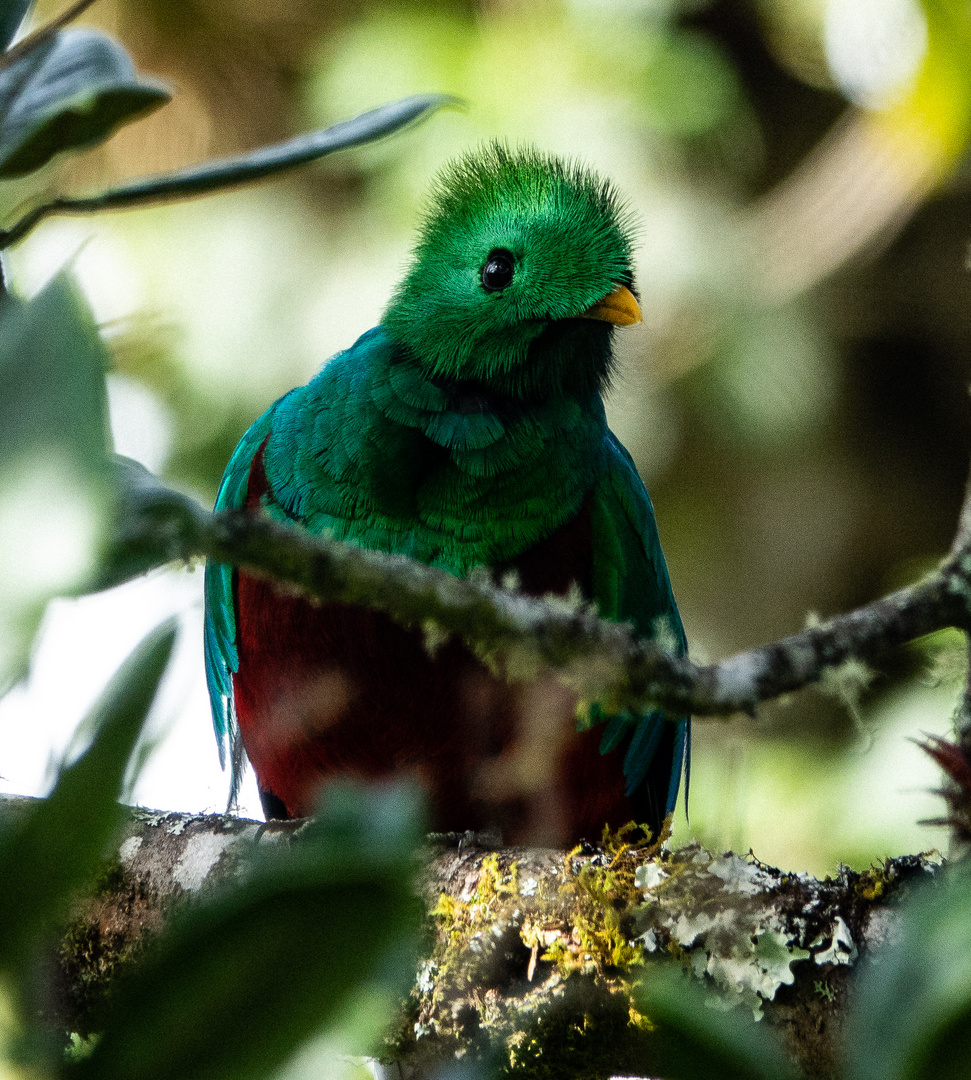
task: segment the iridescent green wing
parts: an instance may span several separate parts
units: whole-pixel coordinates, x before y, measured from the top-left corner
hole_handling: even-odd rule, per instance
[[[654,640],[672,654],[685,655],[688,644],[672,590],[658,534],[652,504],[629,454],[609,430],[606,437],[606,466],[591,496],[591,524],[594,554],[594,597],[603,616],[621,622],[630,622],[639,634]],[[688,717],[668,718],[663,711],[657,710],[638,716],[626,714],[607,717],[600,752],[607,753],[629,738],[624,763],[628,797],[644,792],[665,817],[675,808],[682,770],[686,772],[690,748],[690,722]],[[669,725],[675,724],[672,741]]]
[[[232,582],[234,569],[233,565],[210,562],[206,565],[204,636],[205,662],[214,728],[218,745],[221,765],[225,769],[228,759],[232,765],[232,802],[237,792],[242,761],[240,740],[233,704],[232,676],[238,669],[236,629]],[[244,507],[246,500],[248,481],[253,457],[271,430],[276,402],[247,431],[235,450],[225,471],[215,504],[215,511]]]

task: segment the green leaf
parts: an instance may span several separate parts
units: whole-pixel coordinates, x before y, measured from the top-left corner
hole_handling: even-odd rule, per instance
[[[110,588],[144,574],[175,559],[192,558],[193,544],[208,518],[208,513],[194,498],[166,487],[140,463],[120,455],[114,455],[111,461],[118,497],[117,523],[96,572],[88,586],[92,592]]]
[[[686,976],[656,967],[647,968],[643,984],[638,991],[638,1009],[657,1025],[656,1044],[657,1058],[650,1062],[651,1075],[662,1075],[668,1080],[789,1080],[796,1080],[798,1074],[764,1024],[755,1022],[750,1014],[737,1007],[726,1011],[713,1006],[712,997]]]
[[[89,883],[113,841],[127,811],[118,803],[129,760],[173,648],[175,629],[171,620],[148,635],[117,672],[85,721],[95,731],[89,748],[74,762],[63,767],[50,797],[37,801],[24,816],[0,832],[0,875],[4,883],[0,895],[0,967],[21,970],[28,964],[38,939],[66,914],[68,904],[80,888]]]
[[[6,231],[0,231],[0,249],[8,247],[23,237],[44,218],[57,213],[88,213],[196,196],[252,182],[296,167],[340,150],[372,141],[394,132],[457,100],[447,95],[428,94],[409,97],[383,106],[333,126],[237,157],[209,162],[175,172],[142,178],[90,197],[59,198],[35,208]]]
[[[947,870],[943,885],[926,884],[901,911],[889,945],[874,954],[871,961],[859,973],[855,1007],[847,1021],[846,1036],[850,1080],[919,1080],[943,1077],[954,1080],[971,1077],[971,867],[956,864]]]
[[[29,303],[6,297],[0,303],[0,680],[18,672],[46,601],[52,596],[78,590],[91,572],[113,501],[112,482],[107,470],[108,426],[104,370],[108,359],[90,314],[66,275],[58,275]]]
[[[107,192],[96,198],[111,206],[127,206],[150,200],[184,198],[255,181],[309,162],[339,150],[370,142],[396,131],[446,104],[454,103],[455,99],[441,93],[413,96],[380,107],[326,129],[299,136],[237,157],[212,161],[168,174],[140,179]]]
[[[19,452],[33,454],[46,447],[57,447],[84,464],[85,469],[104,470],[108,450],[107,403],[104,378],[108,358],[91,314],[67,274],[61,273],[51,280],[31,301],[23,302],[8,298],[0,304],[0,465],[5,467]]]
[[[101,33],[85,29],[69,29],[60,31],[0,72],[0,179],[21,176],[38,169],[59,152],[81,148],[103,141],[120,125],[165,103],[171,95],[160,84],[139,80],[129,56],[120,45]]]
[[[6,49],[12,41],[27,12],[32,4],[33,0],[0,0],[0,49]]]
[[[288,850],[277,848],[259,860],[247,881],[194,904],[172,923],[158,947],[113,996],[103,1035],[89,1057],[70,1068],[67,1075],[96,1080],[238,1080],[272,1075],[311,1034],[336,1017],[355,994],[377,984],[403,994],[413,974],[415,933],[421,916],[415,895],[413,854],[421,835],[415,794],[405,789],[362,789],[340,786],[329,790],[318,823],[297,836]]]

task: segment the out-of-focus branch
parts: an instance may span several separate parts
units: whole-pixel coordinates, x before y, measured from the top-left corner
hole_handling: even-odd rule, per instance
[[[807,156],[778,186],[746,210],[743,225],[751,250],[751,264],[756,270],[756,281],[764,300],[779,305],[807,291],[862,252],[889,241],[903,227],[940,179],[940,163],[929,157],[902,154],[897,146],[878,133],[870,117],[861,110],[851,107]]]
[[[940,569],[923,580],[858,609],[715,664],[701,665],[665,653],[655,644],[637,638],[627,626],[600,620],[592,606],[557,598],[532,599],[496,586],[485,572],[462,579],[403,557],[368,551],[239,512],[210,515],[190,499],[158,485],[150,475],[134,465],[120,512],[111,573],[99,585],[113,584],[170,561],[204,557],[241,566],[289,584],[315,600],[366,605],[385,612],[400,623],[461,636],[486,661],[509,674],[525,676],[550,667],[584,699],[609,702],[612,709],[637,709],[653,703],[702,716],[754,711],[758,704],[808,685],[849,659],[874,660],[901,644],[945,627],[966,627],[971,620],[971,543],[960,543]]]

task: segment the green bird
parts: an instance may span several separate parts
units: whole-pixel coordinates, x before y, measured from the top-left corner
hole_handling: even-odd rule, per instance
[[[327,362],[316,376],[274,403],[246,432],[227,467],[215,507],[240,507],[369,549],[403,555],[460,576],[480,566],[534,596],[579,590],[608,619],[632,623],[638,633],[681,655],[687,646],[659,541],[652,505],[629,455],[607,426],[602,399],[614,367],[614,329],[641,320],[632,277],[630,220],[612,186],[580,166],[538,153],[493,145],[451,163],[438,180],[407,271],[378,325]],[[657,712],[607,716],[595,706],[578,724],[575,705],[555,710],[556,693],[529,694],[490,673],[460,640],[426,651],[420,631],[403,628],[381,613],[344,604],[316,605],[243,570],[211,563],[206,572],[205,662],[222,762],[230,757],[237,786],[244,753],[253,765],[268,818],[311,814],[321,782],[340,773],[371,779],[410,775],[427,790],[433,827],[444,832],[500,828],[507,842],[575,842],[635,819],[656,834],[673,809],[689,756],[690,720]]]

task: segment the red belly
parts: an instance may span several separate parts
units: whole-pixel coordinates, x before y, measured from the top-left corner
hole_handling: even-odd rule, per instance
[[[239,671],[233,678],[236,711],[245,748],[262,790],[274,794],[292,818],[311,814],[321,781],[339,774],[373,780],[411,776],[429,795],[430,825],[436,831],[501,829],[504,842],[558,845],[599,838],[605,822],[616,827],[634,818],[634,810],[624,794],[621,751],[600,755],[601,728],[578,734],[572,695],[551,678],[515,686],[491,675],[460,641],[451,641],[429,656],[419,632],[403,629],[381,613],[341,604],[317,606],[242,571],[235,576]],[[515,562],[524,592],[565,592],[574,580],[589,595],[591,548],[588,514],[584,511]]]

